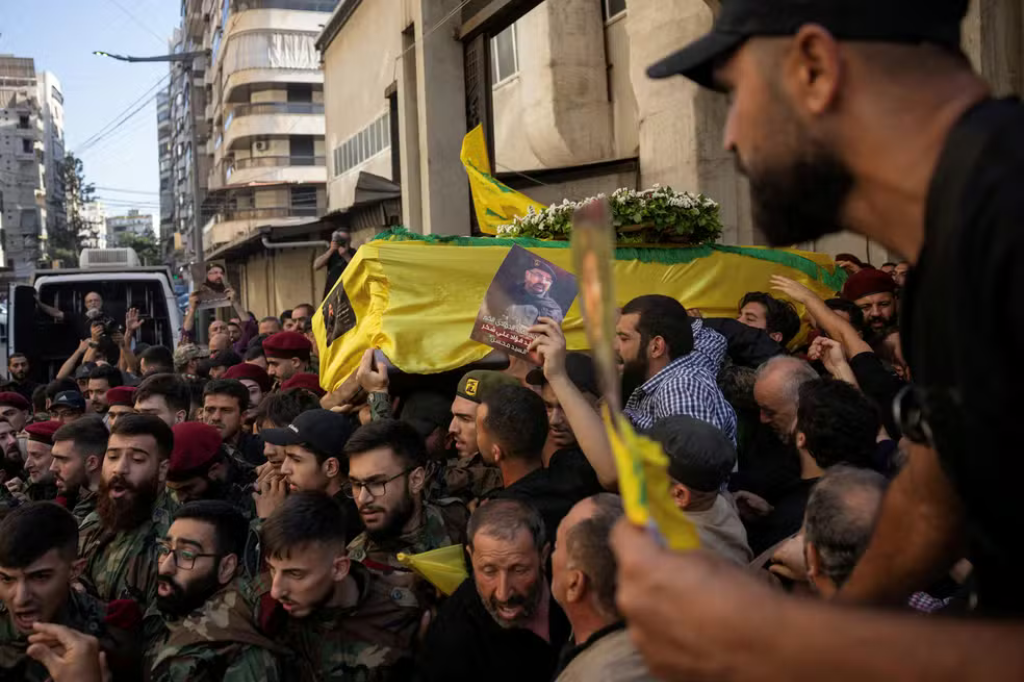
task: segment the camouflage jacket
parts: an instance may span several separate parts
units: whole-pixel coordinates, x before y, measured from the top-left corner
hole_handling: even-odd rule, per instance
[[[495,491],[503,488],[503,481],[500,469],[485,463],[481,455],[477,453],[471,457],[450,459],[445,467],[441,477],[443,484],[435,497],[456,497],[466,502],[485,497]]]
[[[362,564],[352,562],[350,572],[359,589],[359,602],[351,608],[322,608],[306,618],[290,618],[269,595],[270,580],[265,576],[261,582],[259,621],[269,636],[289,647],[297,657],[296,665],[288,667],[284,678],[290,682],[398,682],[412,679],[413,662],[412,653],[406,646],[403,635],[395,625],[403,616],[401,609],[391,598],[389,588],[376,580]]]
[[[138,680],[137,638],[131,633],[140,618],[138,608],[134,603],[121,601],[108,605],[89,595],[71,590],[64,612],[54,620],[73,629],[96,637],[100,642],[101,649],[107,653],[108,661],[115,680]],[[45,667],[27,655],[27,637],[19,632],[13,624],[5,607],[0,604],[0,682],[45,682],[51,679]]]
[[[278,682],[282,680],[278,658],[288,655],[288,650],[266,638],[255,626],[253,609],[246,599],[244,590],[235,582],[216,593],[198,610],[181,620],[167,621],[155,606],[149,607],[143,626],[146,642],[145,671],[148,682]]]
[[[425,504],[423,510],[423,523],[414,531],[390,540],[374,540],[365,532],[356,537],[348,546],[348,555],[351,560],[360,562],[369,569],[380,582],[389,589],[389,598],[405,613],[399,626],[408,647],[412,647],[424,612],[437,604],[437,593],[434,587],[411,570],[401,565],[396,557],[399,553],[416,554],[452,545],[464,543],[469,514],[465,506],[457,499],[451,498]]]
[[[176,506],[167,493],[162,493],[155,504],[151,519],[132,530],[113,532],[104,527],[97,511],[92,512],[82,523],[80,529],[79,556],[87,561],[82,579],[88,591],[103,600],[134,599],[144,611],[155,600],[158,565],[156,542],[167,533]]]
[[[71,511],[80,524],[95,510],[98,493],[84,488],[80,488],[76,501]]]

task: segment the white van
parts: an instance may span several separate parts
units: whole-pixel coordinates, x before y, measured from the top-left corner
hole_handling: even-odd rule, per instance
[[[182,320],[168,267],[140,267],[138,257],[132,249],[83,249],[78,269],[40,270],[35,273],[32,285],[9,285],[5,343],[0,343],[0,352],[3,356],[2,373],[6,378],[8,357],[13,353],[25,353],[30,361],[32,379],[39,382],[51,381],[65,360],[74,353],[86,331],[84,298],[90,292],[98,292],[103,298],[103,309],[116,326],[123,330],[126,312],[134,306],[146,320],[136,338],[138,342],[175,348]],[[58,321],[38,308],[37,300],[63,312],[65,321]]]

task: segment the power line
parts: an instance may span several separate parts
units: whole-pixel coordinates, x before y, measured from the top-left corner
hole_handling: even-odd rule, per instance
[[[159,41],[164,44],[166,43],[166,38],[162,37],[145,24],[126,8],[120,4],[117,0],[109,0],[107,1],[114,5],[129,17],[132,21],[155,37]]]
[[[77,146],[76,150],[79,154],[84,151],[97,142],[103,137],[109,134],[129,118],[137,113],[140,109],[137,109],[125,118],[124,114],[143,101],[143,106],[156,97],[156,93],[147,99],[147,98],[153,91],[161,87],[163,81],[169,79],[172,74],[168,73],[162,76],[136,100],[130,104],[112,120],[102,128]]]
[[[105,191],[122,193],[133,194],[158,195],[161,193],[157,192],[138,190],[126,189],[100,186],[96,186],[95,189],[99,191]]]

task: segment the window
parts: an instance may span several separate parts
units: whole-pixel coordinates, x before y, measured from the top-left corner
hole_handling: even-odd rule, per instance
[[[610,19],[627,10],[627,0],[603,0],[605,15],[605,19]]]
[[[28,153],[32,153],[34,150],[34,145],[33,140],[26,138],[22,138],[23,148],[23,152]]]
[[[312,103],[313,99],[313,90],[311,84],[296,84],[292,83],[287,85],[287,102]]]
[[[18,128],[23,129],[28,129],[30,126],[30,119],[29,115],[25,114],[23,115],[19,115],[19,119]]]
[[[516,27],[514,23],[491,40],[493,72],[493,84],[497,84],[515,75],[519,71],[517,48]]]
[[[333,153],[334,159],[334,175],[338,176],[345,172],[382,152],[390,147],[390,112],[387,112],[347,140],[336,147]]]
[[[302,136],[294,135],[289,138],[290,154],[291,159],[290,162],[293,165],[314,165],[313,159],[315,155],[314,148],[314,140],[313,136]]]
[[[317,196],[316,187],[308,186],[294,186],[290,188],[291,209],[296,212],[302,215],[317,215]]]
[[[64,101],[61,93],[56,86],[51,86],[51,94],[53,99],[62,104],[64,103]]]

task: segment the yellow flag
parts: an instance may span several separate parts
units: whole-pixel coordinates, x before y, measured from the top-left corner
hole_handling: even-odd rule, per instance
[[[532,200],[521,193],[508,187],[491,176],[491,169],[482,126],[477,126],[465,136],[460,157],[468,175],[475,208],[480,229],[484,234],[497,235],[499,226],[512,223],[514,218],[527,215],[531,206],[537,211],[545,210],[546,206]]]
[[[440,590],[443,594],[450,596],[469,575],[465,565],[463,546],[459,544],[413,555],[399,553],[396,558],[404,566],[413,570]]]
[[[635,433],[628,419],[621,412],[614,415],[605,407],[603,413],[606,431],[611,442],[619,477],[619,488],[627,518],[635,525],[650,528],[662,537],[669,548],[678,551],[697,548],[700,544],[698,532],[693,524],[676,505],[670,495],[671,482],[668,473],[668,459],[658,443]]]

